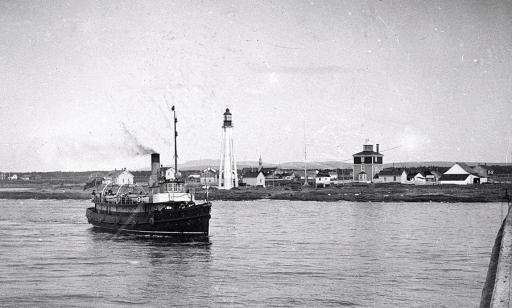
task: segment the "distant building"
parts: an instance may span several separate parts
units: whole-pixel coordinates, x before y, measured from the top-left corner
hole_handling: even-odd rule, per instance
[[[415,180],[414,184],[417,185],[434,185],[439,184],[439,179],[440,179],[442,175],[439,171],[425,169],[418,172],[419,173],[415,176]]]
[[[200,174],[191,174],[187,176],[187,182],[190,183],[200,183]]]
[[[316,186],[321,186],[325,187],[331,184],[331,178],[329,172],[324,171],[320,171],[316,174],[315,178],[315,182]]]
[[[307,177],[306,181],[311,184],[313,184],[313,182],[316,182],[316,176],[318,172],[318,170],[307,170],[306,173],[306,177]],[[303,170],[301,171],[297,171],[297,172],[300,176],[300,178],[301,182],[305,181],[305,175]]]
[[[5,173],[0,173],[0,180],[5,180],[7,176]]]
[[[105,177],[103,183],[105,184],[124,185],[129,184],[133,184],[134,175],[125,169],[121,169],[123,170],[115,170],[108,173]]]
[[[389,168],[387,168],[382,170],[375,176],[374,177],[374,182],[379,183],[406,183],[407,181],[407,173],[405,170],[401,169]]]
[[[212,168],[206,168],[208,169],[204,169],[201,173],[201,184],[204,186],[214,186],[218,185],[218,174],[216,170]]]
[[[414,173],[412,177],[413,184],[418,185],[425,185],[427,184],[426,175],[425,177],[425,172],[420,171]]]
[[[455,184],[459,185],[476,184],[487,182],[487,177],[482,177],[470,167],[464,163],[456,163],[443,174],[439,180],[439,184]]]
[[[276,175],[277,167],[264,168],[262,167],[258,169],[260,170],[264,175],[266,179],[272,179],[276,178]]]
[[[257,169],[250,169],[244,168],[243,172],[242,173],[242,183],[248,186],[260,186],[265,187],[266,185],[266,179],[262,171]]]
[[[280,177],[284,180],[289,181],[293,181],[301,177],[295,173],[296,172],[292,170],[290,171],[285,171],[280,174]]]
[[[432,170],[426,167],[419,168],[415,168],[403,169],[406,174],[402,179],[401,184],[427,185],[435,185],[439,184],[439,180],[442,174],[436,170]]]
[[[353,180],[353,169],[351,168],[349,169],[337,169],[338,177],[338,183],[343,183],[352,182]]]
[[[330,178],[331,184],[333,181],[337,181],[338,179],[338,172],[336,171],[328,171],[328,173]]]
[[[14,174],[10,176],[9,175],[8,180],[18,180],[18,178],[17,174]]]
[[[431,182],[434,184],[439,184],[439,179],[441,178],[442,174],[442,173],[436,170],[429,170],[431,171],[427,172],[426,177],[427,182]]]
[[[478,165],[472,169],[480,175],[480,176],[484,176],[488,178],[488,182],[495,183],[512,183],[512,166],[508,165],[504,166],[505,165],[487,165]]]
[[[373,145],[369,144],[365,144],[363,147],[363,151],[355,154],[353,154],[354,161],[353,168],[353,180],[356,182],[372,182],[375,175],[379,173],[383,168],[383,155],[379,153],[379,144],[376,144],[376,151],[373,151]]]

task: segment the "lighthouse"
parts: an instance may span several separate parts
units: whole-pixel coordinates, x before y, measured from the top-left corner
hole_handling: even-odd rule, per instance
[[[227,108],[224,114],[224,119],[222,128],[223,130],[223,135],[222,154],[220,162],[219,175],[219,189],[230,189],[233,187],[238,187],[238,182],[237,169],[236,162],[233,149],[233,137],[232,133],[233,129],[232,122],[232,115],[230,112],[229,108]]]

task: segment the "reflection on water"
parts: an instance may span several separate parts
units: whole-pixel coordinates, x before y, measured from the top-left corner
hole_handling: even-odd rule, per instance
[[[111,304],[148,304],[166,305],[165,300],[169,300],[169,292],[179,291],[184,297],[182,304],[186,305],[186,299],[195,296],[196,288],[188,277],[197,276],[198,273],[209,271],[211,255],[209,242],[186,241],[182,239],[161,237],[145,237],[133,235],[115,235],[108,233],[94,231],[91,227],[88,231],[90,239],[87,249],[89,256],[95,256],[100,262],[93,267],[100,275],[90,280],[89,288],[97,290],[99,286],[100,291],[96,291],[100,298],[111,298],[113,289],[116,293],[116,299],[107,301]]]
[[[133,304],[147,306],[291,306],[428,307],[458,307],[477,306],[495,236],[500,224],[500,204],[380,203],[328,203],[273,201],[236,202],[216,202],[212,210],[210,236],[207,241],[183,241],[170,238],[117,235],[94,231],[85,218],[86,203],[77,201],[0,200],[0,256],[0,305],[49,306],[124,306]]]
[[[94,240],[98,240],[102,241],[106,240],[121,241],[126,241],[139,242],[151,245],[174,245],[178,244],[189,245],[207,245],[211,244],[209,236],[160,236],[142,235],[130,234],[116,233],[106,232],[92,227],[88,230],[92,233]]]

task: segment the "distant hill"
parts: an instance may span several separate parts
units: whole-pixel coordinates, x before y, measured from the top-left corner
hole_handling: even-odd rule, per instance
[[[446,161],[421,161],[417,162],[402,162],[388,163],[384,164],[384,168],[389,168],[391,167],[400,168],[437,167],[450,167],[456,162]],[[197,160],[189,161],[179,165],[180,170],[202,170],[209,167],[219,169],[220,160],[208,159],[203,160]],[[307,162],[307,169],[335,169],[339,168],[341,169],[352,168],[352,162],[332,161],[323,161],[321,162]],[[273,163],[263,162],[264,167],[279,167],[283,169],[304,169],[304,162],[286,162],[277,164]],[[239,161],[236,166],[240,169],[247,167],[258,167],[258,161]],[[506,163],[484,162],[464,162],[471,166],[474,166],[479,164],[496,165],[506,165]]]
[[[456,162],[438,161],[423,161],[421,162],[400,162],[388,163],[384,164],[384,168],[388,168],[392,167],[399,168],[408,168],[429,167],[450,167]]]
[[[208,159],[206,160],[197,160],[189,161],[179,165],[180,170],[202,170],[208,167],[218,169],[220,164],[219,160]],[[307,162],[307,169],[327,169],[348,168],[352,167],[352,164],[344,162],[336,161],[327,161],[323,162]],[[304,169],[304,162],[291,162],[279,163],[281,164],[263,162],[263,167],[278,167],[284,169]],[[259,163],[256,161],[238,161],[237,164],[238,169],[249,167],[257,167]]]
[[[385,168],[391,167],[400,168],[406,168],[429,167],[449,167],[453,166],[456,162],[444,161],[423,161],[421,162],[402,162],[388,163],[384,164]],[[482,165],[486,165],[503,166],[510,165],[506,163],[486,162],[471,162],[457,161],[459,162],[463,162],[471,166]]]
[[[178,166],[180,170],[203,170],[207,168],[211,168],[218,169],[220,164],[220,160],[208,159],[201,160],[196,160],[188,161]],[[237,161],[237,166],[239,169],[247,167],[258,167],[258,161]],[[268,164],[268,165],[264,163],[265,166],[275,166],[275,164]]]
[[[339,161],[325,161],[323,162],[307,162],[307,168],[310,169],[342,169],[351,168],[353,164]],[[304,169],[304,162],[288,162],[280,164],[279,163],[279,167],[285,169]]]
[[[85,181],[96,176],[102,176],[109,172],[108,170],[99,170],[95,171],[83,171],[77,172],[71,171],[63,172],[59,171],[47,172],[39,172],[35,171],[29,172],[4,172],[0,171],[0,174],[10,175],[16,173],[19,177],[28,176],[32,179],[35,178],[42,181],[48,180],[59,181],[68,181],[72,179],[77,182]],[[384,164],[384,168],[388,168],[392,167],[399,168],[440,167],[450,167],[456,162],[442,161],[422,161],[418,162],[402,162],[388,163]],[[180,170],[203,170],[207,168],[219,169],[219,160],[211,159],[203,159],[188,161],[178,166]],[[352,168],[352,163],[337,161],[325,161],[321,162],[307,162],[307,169],[341,169]],[[278,167],[284,169],[304,169],[304,162],[285,162],[280,164],[263,162],[263,167]],[[510,166],[510,163],[482,162],[464,162],[471,166],[474,166],[479,164],[483,165],[498,166]],[[258,161],[238,161],[237,165],[239,169],[247,167],[258,167]],[[149,168],[129,170],[129,171],[139,173],[142,177],[149,173]]]

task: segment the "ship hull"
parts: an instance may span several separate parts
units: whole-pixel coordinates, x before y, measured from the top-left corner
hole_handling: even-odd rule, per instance
[[[86,209],[86,215],[89,222],[97,230],[115,233],[145,235],[150,235],[176,237],[201,237],[208,236],[211,205],[209,202],[204,204],[196,205],[183,209],[169,210],[165,210],[143,213],[135,211],[131,212],[118,213],[98,210],[97,206]]]

